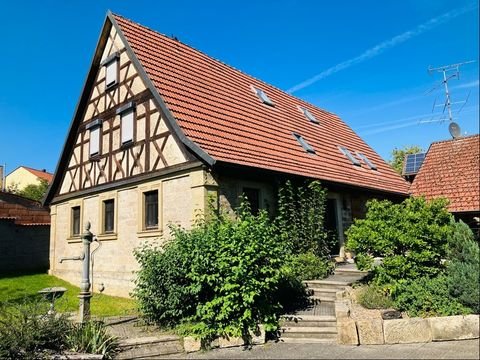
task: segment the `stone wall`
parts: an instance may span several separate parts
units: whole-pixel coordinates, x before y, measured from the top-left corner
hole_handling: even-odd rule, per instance
[[[80,261],[65,261],[60,263],[61,258],[81,255],[83,247],[80,236],[71,236],[71,208],[79,205],[81,209],[81,224],[90,221],[92,231],[100,241],[102,247],[95,253],[94,264],[94,292],[100,283],[104,284],[106,294],[128,297],[133,288],[134,271],[138,270],[138,264],[133,255],[134,249],[147,242],[162,243],[169,237],[169,224],[179,225],[185,228],[191,227],[196,213],[205,210],[208,189],[206,183],[208,179],[207,173],[201,169],[193,169],[142,183],[136,186],[130,186],[66,201],[51,206],[52,229],[50,253],[50,273],[78,285],[81,279],[81,271],[82,265]],[[159,214],[159,225],[157,229],[149,230],[143,229],[143,193],[151,190],[158,190]],[[102,234],[103,200],[114,199],[115,217],[114,233]],[[98,247],[97,243],[92,243],[92,249]]]
[[[0,219],[0,272],[18,272],[35,270],[46,271],[49,266],[49,239],[50,225],[26,225],[16,224],[14,219]]]

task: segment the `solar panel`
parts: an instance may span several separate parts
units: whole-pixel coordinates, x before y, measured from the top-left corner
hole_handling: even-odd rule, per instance
[[[319,124],[319,122],[315,117],[308,109],[301,107],[300,106],[300,110],[303,112],[307,119],[313,123]]]
[[[357,156],[361,158],[365,163],[368,166],[373,170],[377,170],[377,167],[369,160],[367,156],[362,153],[358,152],[357,151]]]
[[[264,91],[258,88],[254,88],[257,95],[263,103],[267,104],[268,105],[274,106],[274,104],[272,100],[266,95]]]
[[[416,174],[419,170],[425,158],[425,153],[418,153],[414,154],[407,154],[405,157],[404,162],[403,175],[411,175]]]
[[[361,164],[358,160],[358,159],[353,156],[350,152],[349,150],[342,146],[338,146],[339,149],[352,163],[353,164],[357,166],[361,166]]]
[[[306,152],[310,153],[315,154],[315,151],[313,147],[307,143],[307,141],[300,135],[296,133],[292,133],[295,138],[300,144],[304,149]]]

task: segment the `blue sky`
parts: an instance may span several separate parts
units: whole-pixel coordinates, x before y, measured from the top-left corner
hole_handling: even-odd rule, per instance
[[[2,35],[0,103],[0,164],[6,164],[8,173],[21,164],[54,172],[107,9],[169,35],[174,35],[184,42],[243,71],[339,115],[387,160],[393,148],[416,144],[428,149],[430,142],[449,138],[448,122],[425,122],[432,119],[432,104],[443,102],[443,90],[426,93],[440,81],[440,74],[428,75],[429,65],[438,66],[470,60],[478,61],[461,67],[461,78],[450,82],[453,101],[470,100],[456,116],[464,134],[479,133],[479,31],[478,0],[328,1],[313,0],[171,1],[47,1],[2,2],[0,6],[0,31]]]

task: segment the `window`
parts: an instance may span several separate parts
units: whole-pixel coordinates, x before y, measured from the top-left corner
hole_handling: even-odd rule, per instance
[[[339,148],[340,152],[346,156],[352,163],[353,164],[357,166],[361,166],[361,165],[357,158],[356,158],[351,154],[349,150],[342,146],[337,147]]]
[[[98,125],[97,127],[90,129],[90,135],[89,152],[90,156],[94,156],[99,154],[100,140],[100,129],[101,129]]]
[[[295,138],[300,144],[306,152],[313,154],[315,154],[315,151],[313,147],[307,143],[307,141],[300,135],[296,133],[292,133]]]
[[[247,199],[249,201],[250,207],[252,214],[258,214],[260,203],[260,193],[259,189],[253,188],[244,187],[243,190],[243,194]]]
[[[255,91],[257,95],[263,103],[268,104],[266,105],[274,106],[274,104],[272,100],[267,96],[263,90],[256,88],[254,88]]]
[[[80,234],[80,220],[81,222],[80,215],[80,206],[75,206],[77,207],[72,207],[71,212],[71,219],[72,217],[71,226],[72,226],[71,231],[72,236],[79,236]]]
[[[158,190],[146,192],[144,194],[144,225],[145,229],[153,229],[158,227]]]
[[[131,108],[121,113],[121,138],[122,144],[125,144],[133,141],[134,135],[134,108]]]
[[[104,224],[103,232],[105,233],[109,233],[114,232],[115,219],[114,214],[115,216],[114,209],[114,199],[111,199],[103,201],[104,220],[103,224]]]
[[[300,109],[308,120],[313,123],[318,124],[319,124],[319,122],[309,110],[305,108],[301,107],[300,108]]]
[[[369,168],[373,170],[377,170],[377,168],[367,157],[367,156],[362,153],[358,152],[357,151],[357,156],[362,159]]]

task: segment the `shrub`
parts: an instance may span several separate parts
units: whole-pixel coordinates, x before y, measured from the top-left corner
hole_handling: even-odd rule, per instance
[[[480,252],[478,243],[474,239],[474,234],[464,222],[455,223],[455,230],[454,234],[449,242],[448,255],[449,260],[446,273],[448,280],[448,287],[451,295],[459,301],[463,305],[470,308],[474,313],[480,313],[480,286],[479,282],[480,260]]]
[[[46,315],[50,305],[42,301],[36,303],[31,303],[21,304],[14,307],[8,306],[0,307],[0,358],[5,359],[32,358],[40,358],[45,351],[59,352],[64,348],[66,335],[70,329],[70,323],[64,315]]]
[[[243,203],[239,209],[237,220],[223,214],[212,215],[211,219],[199,221],[192,230],[188,231],[178,228],[172,228],[173,239],[163,252],[158,249],[145,247],[136,251],[136,256],[141,265],[134,295],[138,300],[147,320],[158,321],[169,324],[177,324],[181,322],[192,322],[187,328],[192,334],[208,341],[217,335],[249,337],[249,330],[255,331],[259,323],[264,324],[267,331],[277,328],[280,305],[274,297],[282,277],[281,269],[288,254],[288,250],[276,227],[269,219],[266,211],[260,211],[257,217],[252,215],[247,204]],[[174,295],[175,288],[179,290],[179,295]],[[160,313],[164,309],[169,312]]]
[[[184,319],[194,315],[197,302],[197,293],[194,288],[192,280],[188,276],[190,271],[193,253],[190,248],[193,244],[184,239],[186,234],[178,231],[174,234],[179,238],[168,242],[162,247],[147,244],[135,250],[134,254],[141,268],[135,281],[136,286],[133,293],[134,297],[138,299],[137,303],[140,311],[147,320],[164,327],[173,327]]]
[[[399,204],[394,204],[386,200],[382,201],[372,200],[367,205],[366,219],[357,219],[347,232],[347,248],[357,254],[359,269],[370,269],[373,262],[373,257],[379,256],[384,258],[382,264],[372,269],[375,282],[379,284],[392,284],[403,279],[414,279],[425,276],[432,277],[440,273],[443,268],[441,260],[445,255],[447,240],[453,232],[453,218],[446,208],[446,200],[438,199],[428,202],[422,198],[410,198]]]
[[[290,268],[291,275],[301,281],[305,280],[322,279],[326,277],[333,272],[334,268],[333,262],[329,259],[325,258],[321,258],[310,252],[308,253],[299,254],[295,255],[291,255],[287,261],[286,265]]]
[[[368,309],[387,309],[393,307],[393,301],[389,293],[380,287],[373,284],[361,287],[357,296],[357,301],[364,307]]]
[[[434,316],[445,316],[465,314],[470,313],[470,310],[464,306],[451,296],[448,287],[448,278],[443,274],[433,278],[424,277],[414,280],[412,280],[398,284],[393,295],[395,304],[397,309],[408,312],[409,316],[419,316],[423,317]]]
[[[291,247],[292,253],[297,254],[301,254],[311,252],[318,256],[323,257],[329,255],[333,245],[334,240],[324,228],[325,205],[327,192],[318,181],[307,182],[302,186],[295,186],[289,180],[279,189],[278,202],[278,214],[276,220],[277,225],[280,231],[286,238]]]
[[[66,342],[68,347],[72,351],[83,353],[99,354],[104,355],[105,358],[112,358],[117,351],[118,347],[118,342],[116,337],[109,335],[103,322],[97,321],[89,321],[87,322],[73,325],[71,329],[66,336]]]

